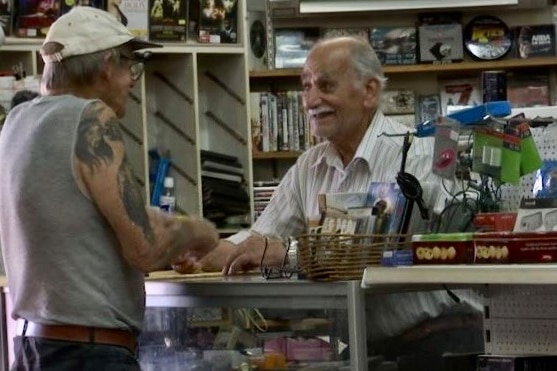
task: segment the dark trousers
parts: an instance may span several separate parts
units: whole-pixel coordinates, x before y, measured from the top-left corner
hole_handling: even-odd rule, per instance
[[[120,346],[74,342],[45,339],[43,338],[16,336],[14,340],[15,361],[10,371],[140,371],[140,366],[134,354],[128,349]]]

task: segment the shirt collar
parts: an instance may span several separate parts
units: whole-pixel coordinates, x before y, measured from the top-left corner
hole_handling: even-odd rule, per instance
[[[371,156],[374,145],[379,135],[384,131],[383,128],[385,120],[383,113],[377,110],[372,119],[357,149],[353,160],[356,159],[360,159],[366,162],[371,171]],[[337,162],[339,165],[341,160],[338,153],[332,144],[327,141],[324,149],[312,165],[312,167],[316,167],[325,160],[328,166],[334,166]]]

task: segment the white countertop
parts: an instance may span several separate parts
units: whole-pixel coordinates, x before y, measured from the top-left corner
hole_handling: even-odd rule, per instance
[[[518,264],[516,265],[427,265],[392,267],[369,267],[365,269],[361,285],[364,288],[379,288],[387,286],[410,285],[419,285],[417,286],[446,284],[469,285],[496,284],[557,284],[557,264]]]

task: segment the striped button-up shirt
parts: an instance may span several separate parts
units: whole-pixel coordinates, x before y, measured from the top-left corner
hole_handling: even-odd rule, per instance
[[[308,232],[309,224],[320,220],[320,213],[317,195],[338,192],[367,192],[370,182],[395,182],[395,178],[400,169],[402,158],[403,136],[390,137],[380,134],[405,134],[409,128],[390,119],[378,111],[369,126],[351,162],[345,168],[339,155],[331,143],[327,141],[313,147],[302,154],[282,179],[266,209],[253,225],[250,231],[242,231],[228,238],[231,242],[239,243],[252,233],[282,237],[294,236]],[[381,296],[381,300],[375,300],[370,317],[373,338],[396,335],[424,319],[436,316],[445,311],[455,310],[455,302],[444,292],[424,292],[387,295]],[[436,212],[440,212],[444,206],[445,199],[449,197],[440,186],[441,179],[432,173],[433,138],[414,138],[408,153],[405,171],[415,175],[429,195],[429,203]],[[477,309],[482,308],[479,299],[474,293],[468,291],[459,293],[465,297],[459,305],[466,311],[470,310],[470,304]]]
[[[405,134],[409,128],[377,112],[367,130],[350,163],[345,168],[339,155],[333,145],[328,141],[318,144],[301,155],[297,161],[288,171],[275,191],[272,199],[262,214],[253,225],[252,230],[265,235],[276,235],[281,237],[294,236],[307,232],[308,222],[319,221],[320,215],[317,194],[348,192],[367,192],[371,182],[395,182],[395,178],[401,166],[403,141],[403,136],[389,137],[380,134]],[[405,170],[418,178],[425,187],[434,180],[437,185],[440,181],[431,171],[433,144],[432,138],[414,138],[408,153]],[[437,193],[437,198],[441,199],[441,193]]]

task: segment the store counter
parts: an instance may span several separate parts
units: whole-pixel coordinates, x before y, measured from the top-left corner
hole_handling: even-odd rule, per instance
[[[259,274],[249,274],[229,276],[223,276],[219,273],[211,273],[188,275],[181,275],[170,272],[153,272],[146,281],[147,307],[183,307],[196,308],[200,307],[213,308],[219,307],[234,308],[266,308],[290,310],[297,309],[341,309],[347,311],[347,317],[351,370],[367,370],[367,353],[364,291],[360,287],[360,281],[317,282],[306,280],[298,280],[295,276],[289,279],[276,279],[266,280]]]
[[[266,280],[259,274],[247,274],[231,276],[223,276],[219,273],[204,273],[188,275],[182,275],[172,271],[152,272],[146,279],[146,308],[266,308],[287,310],[298,309],[337,309],[346,310],[349,338],[350,370],[367,370],[367,355],[364,290],[360,288],[360,281],[319,282],[304,280],[298,280],[295,276],[289,279],[276,279]],[[9,318],[10,302],[4,289],[0,301],[1,318],[5,318],[0,327],[2,352],[0,360],[0,369],[8,371],[12,358],[13,321]],[[4,276],[0,283],[5,287],[6,281]]]

